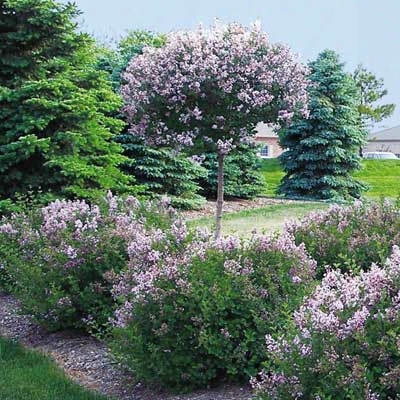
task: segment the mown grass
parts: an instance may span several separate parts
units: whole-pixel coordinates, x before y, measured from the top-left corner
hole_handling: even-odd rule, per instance
[[[323,209],[329,206],[325,203],[313,202],[305,203],[299,202],[297,203],[273,205],[257,209],[248,210],[235,213],[224,214],[223,219],[223,235],[238,233],[242,236],[249,237],[254,228],[260,233],[278,230],[282,227],[285,221],[289,219],[298,219],[314,210]],[[368,199],[390,198],[394,199],[400,197],[400,160],[362,160],[363,166],[361,170],[354,174],[357,179],[369,185],[369,190],[363,194]],[[262,195],[270,197],[276,197],[276,190],[284,174],[283,170],[279,163],[278,159],[263,159],[261,162],[261,173],[267,183]],[[193,226],[206,226],[212,229],[214,222],[214,217],[206,217],[190,221],[189,224]]]
[[[106,400],[106,397],[88,391],[75,384],[65,376],[63,372],[47,357],[36,352],[26,350],[16,343],[0,337],[0,400],[7,400]]]
[[[266,184],[265,188],[262,194],[266,196],[272,197],[276,196],[276,190],[280,182],[284,175],[282,168],[277,158],[270,159],[261,159],[261,168],[260,172],[265,180]]]
[[[367,198],[376,199],[385,197],[390,198],[397,198],[400,194],[400,160],[362,160],[362,169],[354,174],[357,179],[369,185],[369,190],[363,194]],[[263,159],[261,162],[261,172],[267,183],[267,186],[263,194],[272,197],[276,196],[275,190],[279,184],[281,179],[285,175],[277,159]]]
[[[250,237],[254,229],[259,233],[270,233],[275,231],[279,231],[287,220],[298,219],[315,210],[324,209],[328,207],[328,203],[314,202],[296,202],[288,204],[276,204],[254,209],[250,209],[238,212],[228,213],[224,213],[223,218],[222,231],[223,235],[236,234],[243,237]],[[204,217],[188,221],[189,226],[206,227],[213,229],[215,217]]]
[[[400,160],[363,160],[363,166],[361,170],[354,174],[355,177],[361,181],[366,183],[370,186],[369,190],[365,193],[365,196],[374,199],[386,197],[389,198],[396,198],[400,196]]]

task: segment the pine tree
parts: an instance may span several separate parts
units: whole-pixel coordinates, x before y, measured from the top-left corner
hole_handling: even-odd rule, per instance
[[[122,144],[124,152],[128,159],[121,167],[126,173],[134,176],[137,183],[143,186],[143,195],[152,198],[162,195],[170,197],[171,205],[180,209],[194,209],[199,207],[204,202],[204,198],[198,194],[200,191],[199,180],[207,175],[207,171],[201,166],[182,154],[177,154],[167,147],[154,146],[149,146],[145,144],[143,139],[139,138],[128,133],[118,135],[118,142]]]
[[[80,14],[74,4],[60,4],[52,0],[0,0],[0,198],[12,198],[29,190],[59,196],[93,198],[105,189],[128,190],[129,178],[116,167],[124,160],[121,147],[111,139],[121,130],[122,122],[112,116],[120,106],[120,98],[114,94],[105,73],[95,69],[96,51],[93,40],[87,35],[78,32],[74,20]]]
[[[277,192],[287,197],[322,199],[337,199],[351,197],[359,197],[365,186],[352,177],[352,172],[360,168],[359,148],[364,144],[366,134],[362,127],[357,108],[358,100],[357,89],[352,78],[343,69],[344,65],[339,61],[339,57],[334,51],[326,50],[318,56],[316,61],[310,63],[311,73],[309,77],[313,84],[309,88],[309,119],[298,118],[287,128],[280,131],[280,145],[287,150],[279,158],[286,173]]]
[[[252,144],[240,144],[226,156],[224,168],[224,193],[226,197],[245,198],[253,198],[260,194],[265,187],[265,183],[259,172],[261,166],[260,159],[257,154],[258,149],[256,145]],[[215,198],[217,194],[217,185],[218,169],[217,154],[214,152],[206,152],[204,155],[204,160],[201,164],[207,171],[207,175],[200,180],[201,191],[200,193],[207,197],[211,197]]]

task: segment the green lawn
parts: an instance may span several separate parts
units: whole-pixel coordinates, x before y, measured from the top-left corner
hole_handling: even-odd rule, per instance
[[[383,197],[396,198],[400,195],[400,160],[363,160],[363,166],[361,170],[354,174],[356,178],[368,184],[371,188],[364,194],[365,197],[375,199]],[[280,165],[277,159],[263,159],[261,162],[262,165],[261,172],[267,182],[267,186],[264,195],[271,196],[275,196],[275,191],[280,181],[284,174]]]
[[[279,163],[278,159],[273,158],[271,159],[261,159],[261,172],[266,182],[266,186],[265,190],[262,194],[266,196],[275,197],[275,192],[281,180],[284,175],[284,173]]]
[[[47,357],[36,352],[24,350],[21,346],[11,341],[0,338],[0,400],[106,400],[106,397],[94,394],[80,387],[65,377],[62,371]]]
[[[380,197],[396,198],[400,196],[400,160],[363,160],[363,166],[362,170],[356,173],[354,177],[368,184],[370,188],[365,194],[365,196],[373,199],[382,198]]]
[[[309,203],[300,203],[283,204],[279,204],[252,210],[248,210],[235,213],[224,214],[223,219],[223,235],[238,233],[242,236],[250,236],[253,229],[256,228],[259,233],[279,230],[287,219],[301,218],[303,216],[314,210],[328,208],[328,204],[315,202]],[[400,196],[400,160],[363,160],[363,168],[355,174],[356,178],[368,184],[371,188],[363,195],[367,198],[378,199],[383,197],[396,198]],[[275,197],[275,192],[284,174],[278,160],[276,159],[263,159],[261,162],[261,172],[267,184],[265,189],[262,195],[266,196]],[[214,217],[208,217],[189,221],[189,225],[194,226],[206,226],[212,229],[214,221]]]
[[[222,229],[223,235],[238,234],[243,237],[250,237],[254,228],[259,233],[268,233],[280,230],[283,226],[285,221],[292,219],[298,219],[314,210],[324,209],[328,207],[328,203],[308,202],[297,202],[288,204],[276,204],[256,209],[252,209],[231,213],[224,213],[223,218]],[[207,227],[213,230],[214,221],[214,217],[206,217],[188,221],[189,226]]]

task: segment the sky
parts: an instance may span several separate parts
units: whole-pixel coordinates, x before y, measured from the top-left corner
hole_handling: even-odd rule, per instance
[[[400,0],[394,0],[196,0],[74,0],[82,14],[79,20],[81,28],[101,40],[119,39],[129,30],[143,29],[163,33],[179,30],[195,29],[201,22],[204,26],[210,26],[216,17],[223,22],[237,22],[247,25],[256,20],[260,21],[264,31],[268,33],[271,41],[288,44],[294,52],[299,54],[304,62],[315,60],[318,54],[325,49],[336,50],[345,66],[346,71],[351,72],[361,63],[379,78],[383,78],[385,86],[389,93],[383,99],[383,103],[396,103],[396,111],[392,117],[383,121],[374,127],[374,131],[400,125]]]

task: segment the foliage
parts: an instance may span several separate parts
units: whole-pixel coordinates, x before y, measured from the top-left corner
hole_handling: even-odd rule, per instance
[[[111,116],[120,106],[120,99],[113,92],[105,74],[95,68],[95,49],[93,41],[85,34],[78,33],[74,19],[79,13],[73,3],[59,4],[52,0],[1,0],[0,67],[0,159],[0,199],[13,198],[30,190],[46,200],[57,196],[95,198],[104,188],[116,190],[128,190],[129,180],[116,166],[124,160],[121,154],[121,147],[111,139],[121,129],[122,123]]]
[[[352,173],[360,167],[359,149],[364,143],[366,134],[361,125],[357,109],[358,99],[356,87],[351,77],[345,72],[337,54],[330,50],[326,50],[318,56],[316,61],[310,63],[311,73],[309,78],[313,84],[309,88],[310,99],[309,104],[310,115],[308,119],[297,119],[291,126],[284,129],[279,133],[280,147],[288,149],[279,158],[286,173],[278,189],[278,193],[288,197],[322,199],[341,199],[351,197],[360,197],[361,191],[367,188],[352,177]]]
[[[201,387],[223,380],[244,380],[256,371],[266,354],[259,350],[265,334],[285,325],[286,315],[298,305],[313,279],[315,262],[308,257],[303,246],[295,246],[291,237],[270,238],[266,237],[255,238],[250,242],[242,242],[236,237],[229,237],[212,242],[210,237],[199,232],[193,239],[182,222],[172,227],[173,235],[167,237],[158,232],[146,237],[133,237],[130,246],[128,269],[121,272],[119,281],[114,288],[114,294],[121,305],[116,314],[113,349],[118,359],[130,368],[137,379],[155,385],[178,389]]]
[[[127,259],[127,244],[132,229],[142,230],[159,228],[167,230],[171,223],[170,211],[158,203],[141,205],[136,199],[130,196],[124,201],[108,194],[106,206],[89,205],[83,201],[56,201],[43,208],[34,210],[29,214],[16,214],[8,218],[4,218],[0,226],[0,239],[3,270],[0,274],[0,280],[4,281],[21,302],[23,311],[33,316],[36,321],[52,330],[71,328],[82,328],[102,332],[112,314],[114,305],[110,291],[113,283],[113,276],[125,267]]]
[[[263,120],[267,122],[288,121],[296,111],[306,112],[306,68],[300,64],[286,46],[270,44],[267,37],[256,24],[249,30],[236,23],[226,26],[216,26],[210,31],[181,32],[171,34],[165,46],[158,49],[145,47],[142,54],[133,58],[128,66],[124,76],[126,83],[121,90],[126,104],[124,108],[131,132],[156,144],[167,143],[185,147],[204,143],[218,154],[218,177],[216,238],[220,235],[223,197],[223,157],[235,146],[249,138],[258,122]]]
[[[206,174],[204,169],[193,163],[184,155],[180,155],[165,146],[149,146],[140,138],[129,133],[126,127],[115,137],[115,141],[121,145],[128,160],[121,165],[121,169],[127,174],[134,177],[138,184],[142,184],[144,188],[143,196],[153,197],[159,195],[167,195],[171,200],[171,204],[176,207],[185,209],[196,208],[203,202],[203,198],[197,194],[200,189],[196,181]],[[107,72],[116,92],[120,92],[123,81],[121,74],[126,68],[131,58],[141,53],[144,46],[161,47],[165,42],[165,36],[145,31],[131,31],[119,42],[116,50],[104,48],[100,52],[97,58],[97,68]],[[117,117],[123,120],[123,116],[118,112]]]
[[[383,104],[377,105],[376,103],[381,101],[382,98],[388,94],[388,92],[384,87],[383,79],[376,77],[373,73],[368,71],[362,64],[359,64],[353,74],[353,78],[356,84],[359,95],[358,111],[365,127],[370,127],[375,123],[379,122],[386,118],[390,117],[393,113],[395,109],[395,104]]]
[[[314,212],[304,218],[299,222],[295,222],[286,226],[286,230],[294,236],[296,243],[304,243],[308,252],[317,262],[319,267],[318,271],[319,277],[323,275],[325,266],[337,266],[345,272],[357,268],[368,269],[372,263],[381,263],[388,257],[393,245],[400,245],[400,209],[398,204],[387,201],[372,203],[356,201],[353,205],[345,206],[332,205],[328,211]]]
[[[257,155],[257,150],[255,146],[251,144],[240,144],[225,157],[224,174],[224,181],[225,195],[229,197],[245,198],[253,198],[261,193],[265,185],[265,183],[261,177],[259,172],[260,166],[260,161]],[[217,155],[213,152],[202,154],[203,161],[200,163],[208,172],[207,176],[200,180],[201,192],[205,197],[216,197],[217,193],[217,182],[218,170]]]
[[[268,352],[271,356],[258,378],[253,380],[253,385],[258,392],[260,399],[337,399],[341,400],[378,399],[396,399],[400,390],[399,349],[400,329],[400,316],[399,312],[400,296],[400,249],[395,245],[392,254],[382,268],[373,264],[368,272],[363,272],[359,275],[346,274],[333,270],[328,271],[321,283],[314,292],[293,315],[294,328],[286,334],[275,338],[267,335],[266,340]]]
[[[151,198],[157,196],[166,195],[170,198],[172,206],[182,209],[190,209],[197,208],[204,202],[204,198],[198,194],[200,188],[196,181],[205,176],[206,172],[204,168],[184,155],[180,155],[168,148],[157,146],[147,146],[142,139],[127,133],[119,135],[116,139],[124,147],[124,153],[129,159],[121,167],[124,172],[134,176],[137,183],[143,186],[143,195]]]
[[[67,379],[64,373],[56,366],[54,362],[44,355],[37,352],[28,351],[18,344],[14,342],[0,338],[0,369],[2,372],[0,376],[0,399],[5,400],[52,400],[56,399],[71,400],[107,400],[103,395],[91,393]]]

